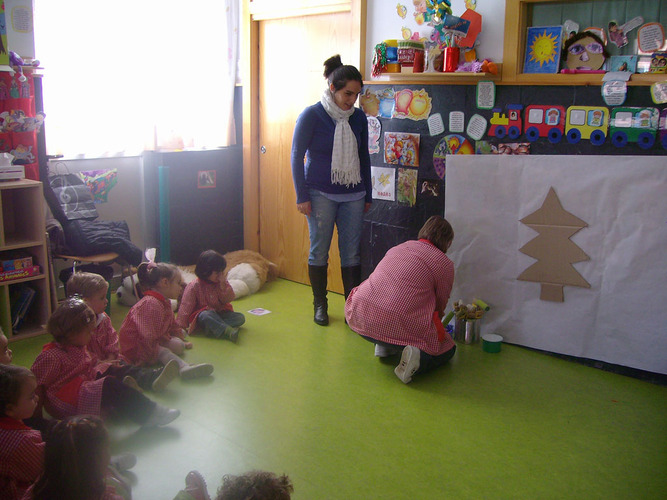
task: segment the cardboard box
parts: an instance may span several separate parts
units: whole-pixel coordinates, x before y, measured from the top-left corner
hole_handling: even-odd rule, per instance
[[[31,256],[3,260],[1,261],[0,272],[2,272],[23,269],[29,268],[33,266],[33,260]]]
[[[40,266],[32,266],[32,267],[7,271],[0,272],[0,282],[4,282],[28,277],[40,274]]]
[[[25,179],[25,170],[24,166],[20,165],[11,165],[9,166],[0,166],[0,180],[10,180]]]

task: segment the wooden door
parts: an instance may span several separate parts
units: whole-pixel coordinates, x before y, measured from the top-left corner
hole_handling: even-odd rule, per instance
[[[257,132],[259,153],[257,176],[258,187],[259,250],[265,257],[279,265],[280,276],[297,282],[308,283],[307,262],[309,242],[306,218],[296,211],[296,198],[292,181],[290,159],[293,130],[297,118],[304,108],[319,101],[326,84],[323,74],[323,61],[332,55],[340,54],[344,63],[359,65],[359,21],[353,22],[356,16],[351,12],[332,13],[260,20],[257,27],[258,52],[258,115]],[[329,262],[329,289],[342,293],[337,235],[334,235]]]

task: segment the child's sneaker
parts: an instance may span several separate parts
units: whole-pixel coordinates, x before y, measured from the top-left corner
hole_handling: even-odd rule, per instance
[[[172,358],[164,367],[161,372],[158,376],[153,382],[151,387],[154,392],[159,392],[165,389],[167,385],[179,375],[179,369],[178,362]]]
[[[128,375],[122,379],[122,383],[127,386],[139,392],[143,392],[136,380],[132,376]]]
[[[210,376],[212,373],[214,368],[212,364],[202,363],[204,364],[189,365],[186,367],[180,369],[180,376],[184,379],[190,379],[203,377]]]
[[[239,328],[234,327],[230,326],[227,326],[224,331],[223,336],[223,337],[228,339],[234,343],[236,343],[238,339],[239,332]]]
[[[168,408],[156,403],[155,408],[147,420],[141,427],[149,427],[162,426],[166,425],[170,423],[180,416],[180,410]]]
[[[137,462],[137,458],[134,454],[126,452],[118,455],[112,456],[110,460],[110,465],[120,472],[124,472],[131,469],[135,466]]]
[[[211,500],[208,492],[206,483],[202,475],[197,471],[190,471],[185,478],[185,482],[186,486],[185,491],[187,493],[195,500]]]
[[[396,375],[403,383],[408,384],[412,379],[412,375],[419,369],[420,363],[420,351],[417,347],[411,346],[406,346],[403,350],[399,364],[394,371]]]
[[[398,354],[402,351],[403,347],[401,346],[391,346],[385,345],[375,344],[375,348],[374,355],[377,357],[388,357],[393,355]]]

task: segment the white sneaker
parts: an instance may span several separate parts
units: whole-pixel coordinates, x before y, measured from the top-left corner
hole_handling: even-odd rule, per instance
[[[396,375],[403,383],[408,384],[412,379],[412,375],[419,369],[420,363],[420,350],[413,346],[406,346],[403,350],[399,364],[394,371]]]
[[[141,427],[149,427],[162,426],[166,425],[170,423],[180,416],[180,410],[168,408],[158,404],[156,406],[146,422]]]
[[[184,379],[189,379],[209,376],[212,374],[214,367],[210,364],[204,363],[202,364],[190,365],[186,367],[180,369],[180,376]]]
[[[403,348],[402,346],[390,346],[375,344],[375,348],[374,355],[377,357],[388,357],[397,354],[401,352]]]
[[[137,462],[137,458],[134,454],[125,452],[118,455],[112,456],[110,460],[110,465],[120,472],[127,471],[131,469],[135,466]]]
[[[179,376],[179,368],[177,360],[171,359],[164,367],[162,371],[158,377],[153,381],[152,386],[152,390],[156,392],[160,392],[174,379]]]

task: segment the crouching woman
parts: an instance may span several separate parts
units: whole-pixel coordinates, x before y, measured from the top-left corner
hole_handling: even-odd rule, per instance
[[[441,319],[450,296],[454,279],[454,264],[446,254],[453,240],[453,229],[447,220],[439,216],[431,216],[419,231],[418,239],[405,242],[390,249],[367,280],[352,290],[346,302],[345,311],[347,322],[351,329],[375,345],[375,355],[382,358],[402,352],[400,362],[395,369],[396,376],[407,385],[414,374],[426,372],[443,365],[451,359],[457,349],[453,340],[445,331]]]

